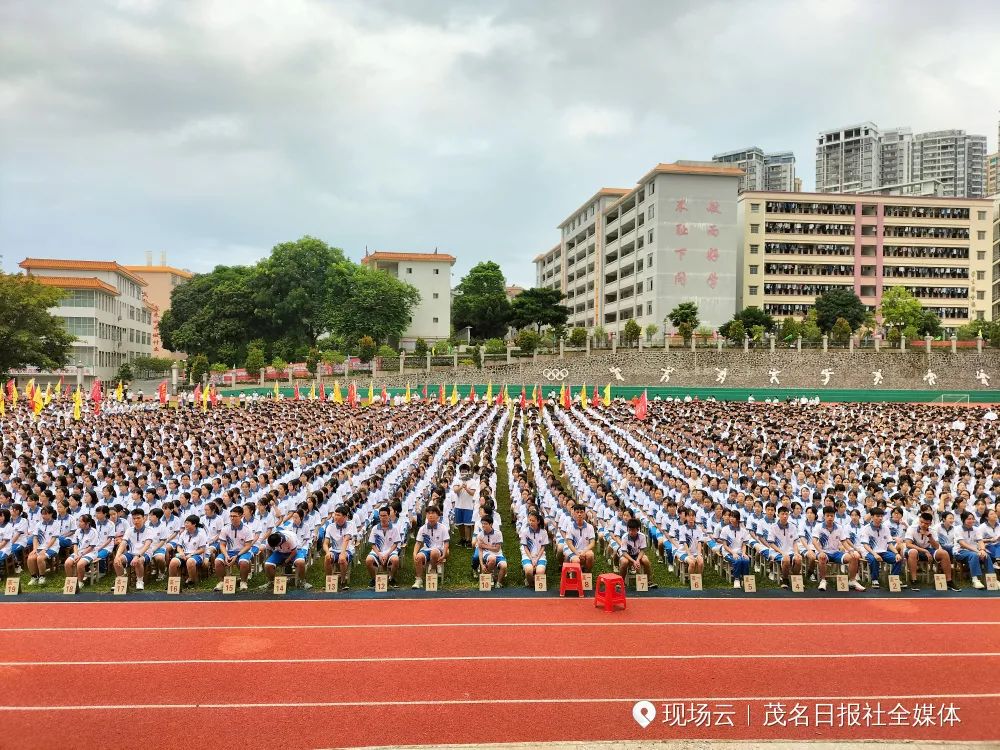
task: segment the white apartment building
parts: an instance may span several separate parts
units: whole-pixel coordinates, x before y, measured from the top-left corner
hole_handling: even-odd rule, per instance
[[[881,151],[880,159],[881,169],[878,186],[899,185],[907,184],[913,181],[912,162],[913,138],[912,130],[906,126],[882,131],[880,143]]]
[[[985,136],[969,135],[963,130],[945,130],[919,134],[914,137],[912,161],[914,175],[924,179],[937,179],[942,183],[944,197],[981,198],[986,196],[985,156],[987,152]]]
[[[56,380],[62,375],[71,383],[79,366],[88,380],[96,377],[106,381],[112,380],[121,363],[143,356],[152,356],[152,312],[143,299],[144,280],[115,262],[27,258],[18,265],[40,283],[65,290],[67,294],[57,307],[52,308],[51,313],[64,320],[67,331],[76,337],[67,367],[59,371],[41,374],[39,381]]]
[[[712,158],[712,162],[730,165],[743,170],[744,174],[740,184],[740,192],[749,190],[796,191],[795,158],[793,152],[783,152],[767,154],[761,148],[754,146],[743,149],[716,154]]]
[[[717,327],[731,318],[735,311],[737,252],[741,230],[736,221],[736,204],[742,171],[712,162],[680,162],[656,165],[631,189],[605,188],[597,192],[560,224],[561,243],[535,257],[537,286],[559,289],[567,296],[562,302],[571,309],[569,326],[591,329],[601,325],[607,333],[620,333],[628,319],[634,319],[644,328],[651,323],[661,327],[668,313],[681,302],[692,301],[698,304],[702,325]]]
[[[422,338],[430,345],[441,340],[448,339],[451,334],[451,269],[457,260],[454,256],[443,253],[417,253],[376,251],[363,257],[360,263],[384,271],[416,288],[420,294],[420,300],[413,310],[410,324],[398,342],[399,347],[413,351],[417,338]]]
[[[820,133],[816,153],[816,191],[823,193],[833,193],[854,192],[873,189],[878,186],[881,172],[881,162],[880,131],[874,123],[866,122],[847,127]]]

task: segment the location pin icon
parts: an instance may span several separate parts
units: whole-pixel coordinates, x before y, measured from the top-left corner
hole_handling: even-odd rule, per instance
[[[635,721],[644,729],[648,727],[654,719],[656,714],[656,709],[654,704],[649,701],[643,700],[635,703],[633,707],[632,714]]]

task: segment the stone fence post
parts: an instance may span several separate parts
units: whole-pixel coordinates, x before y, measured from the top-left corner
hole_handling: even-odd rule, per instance
[[[828,351],[828,335],[823,333],[822,338],[822,349],[825,353],[826,352]]]
[[[931,348],[932,336],[928,334],[924,336],[925,344],[926,353],[930,354],[932,347]]]
[[[953,333],[950,339],[951,345],[951,351],[953,354],[957,353],[957,335]]]

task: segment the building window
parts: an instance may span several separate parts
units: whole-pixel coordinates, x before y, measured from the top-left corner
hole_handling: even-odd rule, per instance
[[[977,291],[977,300],[984,300],[985,298],[985,292],[983,291]]]
[[[655,214],[654,209],[655,209],[655,205],[651,205],[648,209],[647,216],[647,218],[651,219],[653,218]]]
[[[407,267],[407,274],[412,274],[412,267]]]
[[[983,221],[981,220],[986,220],[986,211],[979,211],[977,212],[978,220]]]
[[[750,253],[753,254],[758,254],[759,252],[759,245],[757,244],[751,244],[750,247]]]
[[[653,230],[652,229],[648,231],[647,240],[650,243],[652,243],[654,234]]]
[[[977,234],[977,238],[980,240],[985,240],[986,238],[986,232],[984,231],[978,231]]]
[[[651,302],[647,302],[646,310],[646,314],[648,315],[652,315],[652,304]]]
[[[653,194],[655,190],[655,182],[651,181],[648,185],[647,191],[649,194]]]
[[[976,274],[976,279],[981,281],[985,279],[985,271],[977,271]]]
[[[646,280],[646,291],[652,291],[653,287],[653,280],[654,279],[650,278]]]
[[[984,311],[977,311],[977,320],[984,320]]]
[[[759,229],[760,225],[758,224],[751,224],[751,232],[754,233],[759,233]]]
[[[433,299],[437,299],[439,298],[439,294],[437,293],[433,293]]]
[[[759,287],[755,285],[751,286],[749,286],[749,294],[752,295],[757,295],[758,293],[758,289]]]
[[[749,268],[749,274],[754,275],[758,274],[759,266],[757,265],[750,265]]]
[[[752,213],[758,213],[760,208],[760,204],[758,203],[752,203],[751,202],[750,207]]]
[[[434,275],[439,275],[439,273],[440,269],[434,269]]]
[[[650,253],[647,256],[647,266],[651,268],[653,263],[653,255],[654,254]]]
[[[435,323],[435,324],[439,322],[439,318],[437,317],[433,317],[433,323]]]
[[[986,252],[984,251],[977,251],[977,260],[981,261],[985,260]]]

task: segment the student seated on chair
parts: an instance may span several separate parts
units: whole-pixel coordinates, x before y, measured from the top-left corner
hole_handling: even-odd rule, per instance
[[[884,522],[884,509],[877,507],[872,510],[870,522],[862,527],[859,537],[859,549],[864,555],[865,559],[868,564],[873,588],[880,588],[879,574],[881,562],[889,563],[892,567],[892,575],[899,576],[902,568],[902,561],[892,549],[893,541],[889,525]],[[900,581],[901,588],[905,588],[906,584]]]
[[[641,572],[651,579],[651,564],[645,552],[647,545],[646,535],[640,530],[642,525],[637,518],[630,518],[627,524],[627,529],[622,541],[622,545],[619,551],[619,573],[624,578],[629,574],[637,574]],[[657,584],[650,582],[649,588],[657,588]]]
[[[201,525],[197,515],[191,514],[184,520],[184,528],[175,539],[176,551],[169,564],[169,576],[174,577],[179,576],[182,569],[188,573],[184,583],[188,585],[198,584],[200,571],[204,565],[208,537]]]
[[[586,521],[586,508],[582,503],[573,504],[573,520],[565,530],[563,557],[566,562],[578,562],[581,566],[581,571],[586,573],[592,570],[594,562],[594,550],[596,543],[594,527]]]
[[[132,526],[125,533],[119,545],[114,562],[115,571],[118,576],[125,575],[125,569],[128,565],[134,570],[136,577],[136,590],[144,590],[144,578],[146,567],[150,564],[152,559],[151,555],[154,546],[158,540],[156,533],[146,523],[146,514],[140,507],[131,511]]]
[[[780,564],[781,578],[781,588],[786,589],[790,587],[790,574],[801,574],[803,561],[802,550],[804,544],[798,528],[790,519],[790,508],[783,504],[777,511],[777,520],[770,525],[767,536],[766,544],[770,553],[770,559]]]
[[[919,516],[917,521],[909,527],[904,538],[906,545],[906,560],[910,574],[911,582],[911,590],[915,591],[919,562],[924,561],[932,565],[937,564],[941,567],[950,590],[957,591],[961,590],[952,581],[952,568],[949,554],[940,544],[932,530],[933,514],[927,511],[922,511]]]
[[[218,592],[223,590],[223,579],[229,566],[236,563],[238,567],[240,579],[238,588],[242,591],[248,590],[248,581],[251,566],[250,559],[250,553],[252,546],[252,528],[243,522],[243,507],[237,504],[230,509],[230,522],[222,527],[219,540],[220,546],[219,553],[215,560],[215,572],[218,582],[214,590]]]
[[[484,515],[481,520],[481,528],[475,540],[475,546],[479,554],[480,570],[496,575],[495,588],[501,588],[507,571],[507,563],[502,550],[503,537],[499,529],[494,528],[494,517],[490,515]]]
[[[297,577],[302,580],[304,589],[308,589],[312,586],[305,581],[305,565],[308,554],[308,548],[301,547],[301,541],[293,529],[294,524],[286,526],[279,527],[268,536],[267,543],[271,551],[265,562],[264,568],[268,583],[264,584],[262,588],[270,588],[275,578],[277,568],[293,560]],[[302,512],[297,510],[292,515]]]
[[[536,575],[545,576],[546,568],[546,549],[549,542],[549,536],[542,522],[540,513],[535,510],[530,510],[527,516],[527,526],[520,538],[522,559],[521,561],[525,576],[526,586],[534,588]]]
[[[425,521],[417,532],[413,555],[416,577],[412,588],[417,589],[423,588],[425,570],[428,565],[433,569],[447,561],[449,546],[448,528],[440,522],[440,509],[435,505],[428,505],[424,511]]]
[[[402,544],[398,527],[391,522],[390,506],[382,506],[378,513],[378,522],[372,529],[369,535],[370,551],[366,559],[366,563],[370,576],[369,588],[374,588],[376,576],[382,571],[388,574],[390,587],[395,588],[397,584],[395,578],[399,565],[399,549]]]
[[[84,513],[77,518],[78,529],[73,539],[73,547],[65,563],[65,573],[67,578],[76,577],[81,588],[85,585],[85,575],[87,566],[98,560],[98,550],[99,534],[94,527],[94,521],[90,514]]]
[[[356,533],[353,525],[348,518],[348,509],[346,505],[339,505],[334,509],[333,520],[326,525],[323,542],[325,571],[327,575],[333,575],[336,568],[339,578],[339,590],[349,590],[350,565],[354,558],[353,545],[353,539]]]
[[[741,513],[737,510],[732,510],[729,515],[729,523],[721,531],[719,537],[719,550],[726,562],[730,564],[733,578],[733,588],[742,588],[742,578],[750,573],[750,559],[744,554],[744,547],[750,540],[750,536],[746,529],[741,524]]]
[[[984,570],[989,570],[990,562],[987,550],[980,531],[975,522],[975,514],[968,511],[962,512],[961,526],[956,533],[955,557],[960,561],[965,562],[969,569],[973,587],[977,589],[985,588],[981,578]]]
[[[847,565],[851,588],[857,591],[865,591],[858,578],[860,555],[849,546],[847,525],[850,523],[838,524],[836,520],[836,509],[832,506],[826,506],[823,511],[824,521],[813,537],[813,544],[817,552],[819,575],[818,590],[827,590],[826,576],[828,562],[837,565],[843,564]]]

